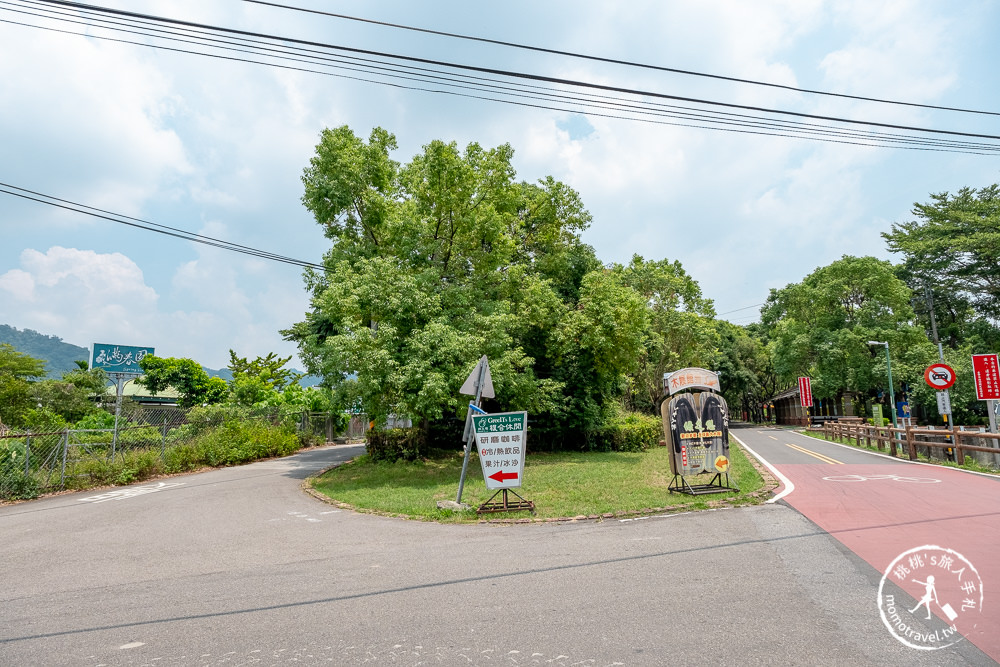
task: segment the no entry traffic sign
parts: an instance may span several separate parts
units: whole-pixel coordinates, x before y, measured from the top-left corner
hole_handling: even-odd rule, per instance
[[[950,388],[955,382],[955,371],[949,366],[943,363],[933,363],[925,371],[924,376],[926,383],[932,388],[938,390],[942,390]]]

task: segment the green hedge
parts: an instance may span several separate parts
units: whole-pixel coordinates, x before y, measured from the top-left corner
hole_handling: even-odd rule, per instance
[[[366,435],[366,443],[367,453],[373,461],[383,461],[392,462],[400,460],[413,461],[421,457],[426,450],[426,444],[423,433],[417,428],[398,428],[396,429],[371,429]]]
[[[632,452],[644,451],[657,445],[663,437],[662,420],[652,416],[639,413],[626,413],[612,417],[604,426],[589,432],[588,437],[590,448],[597,451],[609,451]]]

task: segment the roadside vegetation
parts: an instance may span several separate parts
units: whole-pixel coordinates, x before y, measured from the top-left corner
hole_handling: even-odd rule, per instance
[[[437,450],[415,461],[379,462],[366,455],[329,471],[313,481],[313,488],[330,498],[360,511],[442,522],[474,522],[482,520],[537,520],[586,517],[610,519],[670,511],[688,511],[723,505],[734,506],[760,503],[765,499],[762,477],[735,443],[731,447],[731,480],[741,490],[708,495],[692,496],[668,491],[672,478],[667,447],[657,447],[631,452],[530,452],[526,456],[523,487],[514,490],[537,506],[534,515],[527,512],[506,512],[477,515],[475,509],[494,493],[486,489],[476,454],[471,455],[462,501],[470,510],[456,511],[437,509],[437,501],[456,499],[463,457],[462,452]],[[693,483],[707,483],[712,476],[702,475],[688,480]]]

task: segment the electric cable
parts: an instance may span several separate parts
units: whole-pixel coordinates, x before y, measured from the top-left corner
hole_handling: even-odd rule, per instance
[[[795,92],[886,104],[976,114],[1000,116],[1000,112],[934,105],[878,98],[804,88],[788,85],[663,66],[529,45],[507,41],[473,36],[394,23],[260,0],[242,0],[248,3],[331,17],[404,30],[496,45],[593,61],[685,75],[774,88]]]
[[[56,197],[3,182],[0,182],[0,192],[24,199],[128,226],[210,246],[268,260],[289,264],[311,269],[326,270],[323,265],[293,258],[211,237],[117,213]]]
[[[784,130],[793,133],[787,136],[810,135],[801,138],[814,138],[818,136],[835,136],[860,139],[866,142],[876,141],[891,144],[907,144],[956,148],[972,148],[978,150],[1000,150],[1000,148],[969,142],[945,142],[935,139],[922,139],[887,133],[849,129],[838,129],[820,125],[780,119],[773,119],[709,110],[703,110],[675,105],[649,104],[645,106],[604,95],[591,96],[553,95],[548,89],[528,84],[519,84],[530,89],[547,91],[540,94],[507,85],[497,86],[495,80],[441,72],[425,68],[393,65],[388,67],[376,66],[369,68],[386,72],[385,76],[413,81],[431,80],[463,89],[483,90],[483,86],[492,86],[493,91],[499,90],[503,94],[534,99],[552,99],[569,100],[587,107],[621,110],[648,115],[663,116],[714,123]],[[311,56],[322,64],[352,71],[367,71],[363,69],[327,64],[331,62],[339,63],[350,62],[356,60],[381,63],[370,59],[347,57],[348,61],[338,58]],[[220,39],[197,37],[212,42],[220,43],[227,46],[217,47],[213,44],[208,44],[214,48],[260,55],[258,51],[230,47],[234,42]],[[143,29],[171,35],[192,36],[187,33],[148,27],[148,22],[138,21]],[[397,75],[392,72],[418,70],[423,78]],[[297,53],[301,51],[290,51],[286,49],[267,48],[263,50],[280,54]],[[171,37],[173,41],[203,45],[204,41],[193,41]],[[115,28],[120,31],[146,36],[159,37],[148,33]],[[284,58],[293,61],[315,64],[315,60],[305,60],[297,58]],[[95,27],[108,27],[103,25],[71,20],[69,21]],[[268,42],[248,40],[250,44],[273,46]],[[115,25],[137,26],[132,23],[122,23],[118,21],[109,21]],[[196,35],[205,35],[205,31],[196,31]],[[306,49],[308,53],[321,53],[314,50]],[[426,75],[422,72],[434,72],[436,75]],[[79,10],[85,13],[94,13],[89,10]],[[40,0],[35,0],[35,4],[42,4]],[[455,81],[466,82],[461,85]],[[735,122],[731,118],[740,119]],[[30,14],[36,16],[46,15]]]
[[[605,91],[723,107],[812,119],[909,131],[984,139],[1000,139],[998,135],[992,135],[860,120],[717,101],[582,81],[518,72],[384,52],[272,35],[264,33],[214,26],[193,22],[63,0],[39,0],[47,4],[82,9],[88,9],[107,14],[154,20],[159,22],[195,28],[205,28],[229,34],[278,40],[290,43],[331,49],[352,53],[389,58],[488,74]]]
[[[864,132],[857,130],[810,124],[800,124],[784,119],[767,119],[711,110],[701,110],[673,105],[652,105],[650,110],[635,110],[635,105],[619,101],[605,102],[610,96],[591,97],[568,97],[585,106],[621,109],[643,115],[659,115],[695,120],[702,123],[726,124],[771,129],[778,131],[753,131],[703,125],[694,122],[684,123],[674,123],[612,114],[587,112],[592,115],[627,120],[636,120],[660,124],[727,131],[768,136],[796,137],[854,145],[883,147],[887,145],[916,150],[943,150],[976,154],[998,150],[995,145],[969,142],[956,142],[930,138],[921,138],[877,132]],[[480,95],[470,95],[449,91],[409,86],[358,77],[333,74],[309,69],[216,54],[119,39],[88,34],[88,37],[179,52],[321,74],[413,90],[454,95],[476,99],[572,113],[580,113],[579,109],[570,109],[550,105],[528,104]],[[549,99],[536,94],[504,92],[512,89],[505,86],[500,89],[500,94],[539,99]],[[69,34],[81,35],[75,32],[17,22],[0,20],[19,25]],[[376,72],[376,74],[409,80],[424,80],[411,77]],[[827,136],[851,137],[858,140],[852,141],[828,139]],[[672,109],[685,109],[696,113],[692,115],[676,112]],[[445,85],[469,88],[447,79]],[[738,118],[738,122],[720,120],[720,116]],[[295,58],[284,58],[293,61],[316,63]],[[462,75],[445,73],[447,77],[457,77]],[[146,33],[137,33],[149,37],[160,37]],[[345,69],[357,71],[357,68],[341,67]],[[671,111],[656,111],[662,108],[671,109]],[[541,87],[528,85],[530,88],[541,89]],[[478,81],[472,85],[483,87]],[[566,98],[565,94],[554,96]],[[228,49],[244,52],[242,49]],[[482,81],[483,77],[474,77]],[[938,148],[926,148],[934,145]],[[327,65],[334,68],[338,65]]]

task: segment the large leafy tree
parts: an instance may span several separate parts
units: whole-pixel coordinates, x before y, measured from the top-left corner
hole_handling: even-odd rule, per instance
[[[714,309],[711,301],[704,298],[697,282],[686,273],[679,262],[669,260],[649,261],[636,254],[627,266],[615,266],[623,283],[639,294],[644,303],[647,314],[643,345],[637,356],[637,369],[630,384],[627,400],[632,408],[656,412],[665,396],[662,379],[665,372],[673,371],[689,366],[711,367],[716,360],[717,332],[713,322]]]
[[[721,373],[720,382],[721,390],[733,414],[741,418],[757,422],[764,421],[763,406],[780,390],[780,382],[774,370],[773,361],[759,324],[738,326],[725,321],[715,321],[718,339],[717,355],[711,367]]]
[[[155,394],[172,386],[179,394],[178,404],[182,407],[191,407],[197,405],[219,403],[226,397],[228,390],[226,382],[220,378],[208,376],[203,367],[194,360],[186,358],[172,358],[147,355],[139,362],[144,374],[135,381],[144,386]]]
[[[534,183],[516,182],[510,145],[487,149],[473,143],[461,151],[455,143],[431,142],[406,165],[391,159],[396,138],[377,127],[365,142],[346,127],[324,130],[310,165],[303,174],[304,202],[333,244],[324,257],[325,271],[305,274],[313,303],[304,320],[282,333],[299,344],[300,355],[310,372],[320,374],[377,421],[395,412],[424,422],[463,411],[458,389],[480,355],[488,354],[499,406],[594,425],[598,404],[634,364],[627,351],[638,349],[634,329],[643,322],[641,300],[614,276],[605,275],[591,248],[578,238],[591,220],[574,190],[550,178]]]
[[[45,362],[41,360],[19,352],[10,344],[2,343],[0,347],[0,423],[10,426],[23,426],[30,410],[34,407],[35,403],[32,393],[31,381],[45,376]]]
[[[882,356],[874,353],[867,341],[888,341],[893,358],[893,378],[896,383],[915,380],[932,350],[921,328],[913,325],[914,314],[910,303],[911,291],[895,274],[891,263],[871,257],[845,256],[829,265],[818,268],[801,282],[772,291],[762,311],[762,323],[767,333],[776,373],[783,382],[791,383],[798,374],[813,377],[813,391],[817,398],[836,397],[846,392],[859,393],[886,386],[886,365]]]
[[[883,234],[890,250],[903,256],[902,274],[914,288],[927,287],[933,290],[936,304],[941,304],[943,310],[938,314],[947,337],[954,335],[947,329],[951,321],[967,317],[966,309],[971,305],[979,313],[995,320],[1000,318],[1000,226],[1000,185],[995,184],[978,190],[963,188],[953,195],[946,192],[932,195],[930,203],[914,205],[912,221],[894,224],[891,231]]]

